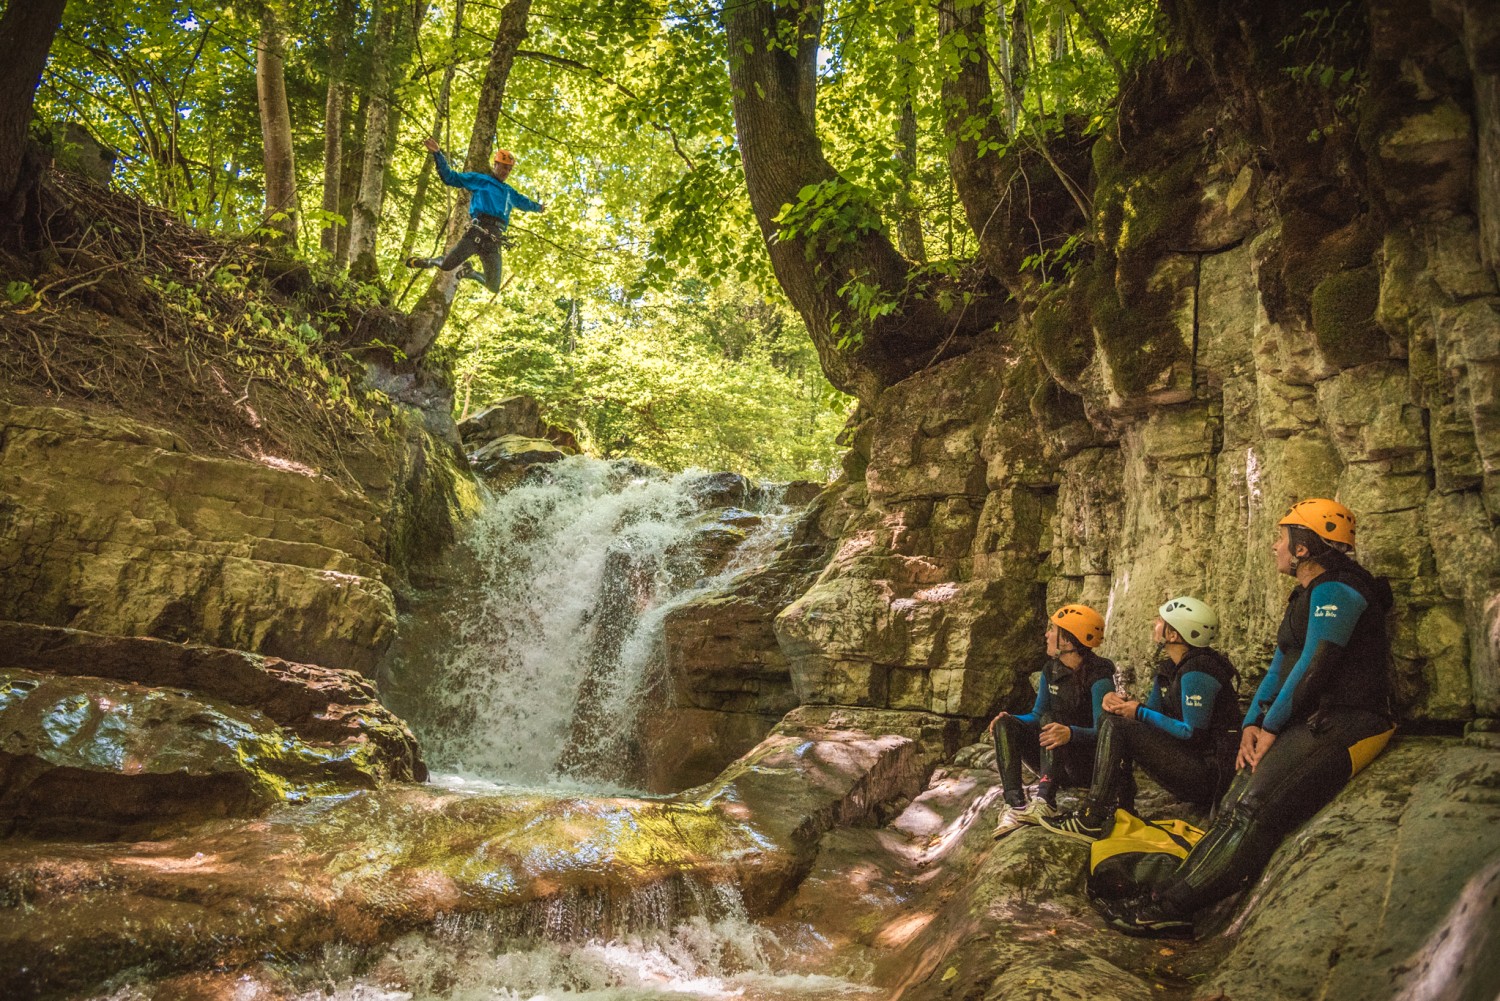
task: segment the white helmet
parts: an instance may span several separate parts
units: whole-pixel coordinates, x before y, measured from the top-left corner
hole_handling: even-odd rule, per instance
[[[1166,623],[1179,633],[1187,644],[1197,647],[1209,647],[1218,632],[1218,615],[1209,605],[1193,597],[1181,596],[1170,600],[1158,608],[1159,614]]]

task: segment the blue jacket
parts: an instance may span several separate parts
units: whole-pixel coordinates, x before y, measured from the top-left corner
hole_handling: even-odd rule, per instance
[[[469,209],[471,216],[488,215],[498,217],[508,226],[512,208],[518,208],[524,211],[537,212],[542,210],[542,205],[521,194],[509,185],[488,173],[472,172],[455,172],[450,169],[442,152],[436,150],[433,154],[438,175],[447,186],[468,189],[471,193]]]

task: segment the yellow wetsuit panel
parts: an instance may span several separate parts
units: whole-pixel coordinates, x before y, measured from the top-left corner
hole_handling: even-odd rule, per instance
[[[1347,749],[1350,757],[1351,767],[1351,777],[1363,769],[1383,750],[1395,731],[1394,725],[1388,730],[1356,742]]]

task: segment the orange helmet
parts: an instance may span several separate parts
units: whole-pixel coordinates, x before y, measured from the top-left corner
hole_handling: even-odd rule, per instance
[[[1085,646],[1092,649],[1100,645],[1104,636],[1105,619],[1094,609],[1082,604],[1068,604],[1061,607],[1050,616],[1049,621],[1073,636]]]
[[[502,165],[507,166],[513,166],[515,162],[515,158],[510,151],[503,149],[498,149],[495,153],[493,159],[494,165],[498,166]]]
[[[1277,525],[1300,526],[1308,529],[1327,541],[1340,543],[1353,547],[1355,543],[1355,517],[1349,509],[1333,500],[1318,498],[1304,500],[1294,505]]]

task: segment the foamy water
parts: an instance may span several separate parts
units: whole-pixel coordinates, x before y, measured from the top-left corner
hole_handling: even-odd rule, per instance
[[[464,545],[479,574],[459,607],[449,610],[447,649],[413,719],[433,770],[471,780],[617,791],[629,789],[630,745],[644,697],[661,666],[662,624],[669,612],[769,557],[789,530],[790,515],[771,497],[758,502],[760,521],[721,572],[706,576],[694,548],[704,532],[704,507],[693,489],[704,477],[700,470],[669,476],[631,464],[574,457],[547,467],[544,475],[493,498],[472,524]]]

